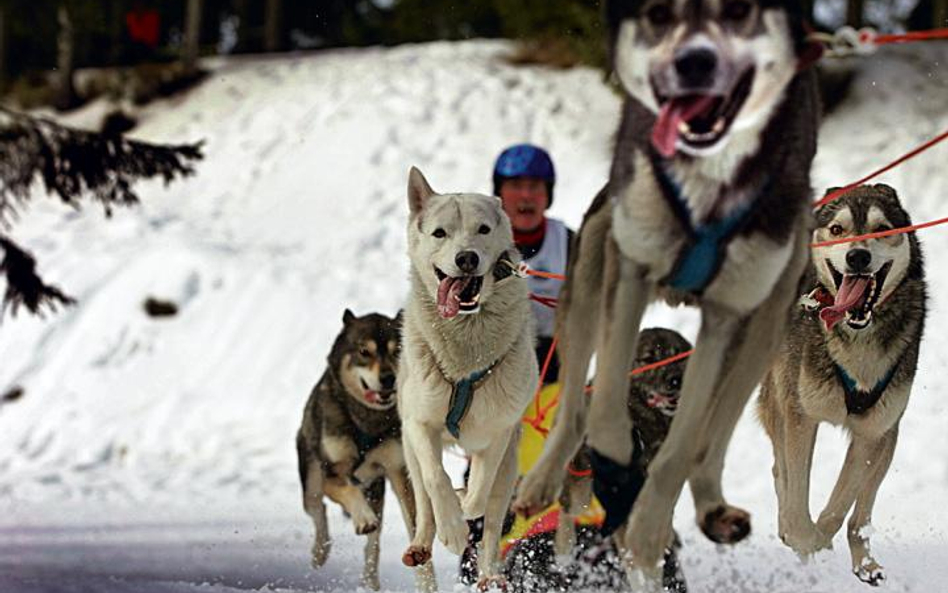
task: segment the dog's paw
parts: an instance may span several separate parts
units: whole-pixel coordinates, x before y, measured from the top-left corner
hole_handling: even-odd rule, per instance
[[[712,542],[732,544],[743,540],[751,532],[751,525],[750,514],[743,510],[729,505],[720,505],[705,514],[699,523],[702,531]]]
[[[512,510],[524,517],[529,517],[535,515],[552,504],[556,499],[563,482],[563,472],[549,471],[541,471],[539,464],[523,478],[518,489],[517,494],[512,506]]]
[[[403,554],[402,561],[405,566],[412,567],[420,566],[426,564],[431,560],[432,554],[431,549],[423,546],[415,545],[410,545]]]
[[[352,514],[352,519],[355,529],[356,535],[366,535],[376,531],[379,527],[379,521],[376,515],[370,508],[367,507]]]
[[[482,592],[495,591],[499,591],[504,592],[508,590],[508,581],[502,576],[491,576],[487,577],[483,577],[478,580],[477,587],[478,591]]]
[[[468,540],[469,528],[460,511],[460,506],[456,505],[451,511],[438,513],[436,511],[436,531],[438,538],[441,542],[452,554],[461,555],[467,545]]]
[[[328,558],[331,547],[331,543],[328,539],[323,541],[317,540],[314,544],[311,550],[311,564],[314,569],[318,569],[324,565]]]
[[[879,586],[886,578],[882,566],[878,564],[875,560],[870,557],[866,557],[858,566],[854,567],[853,571],[857,578],[866,583],[873,586]]]
[[[818,527],[812,521],[807,522],[801,522],[792,528],[780,533],[781,540],[802,558],[806,559],[821,550],[832,548],[832,540],[820,531]]]

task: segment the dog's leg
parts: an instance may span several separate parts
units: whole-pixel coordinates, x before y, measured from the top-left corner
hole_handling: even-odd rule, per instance
[[[831,537],[839,531],[846,517],[869,478],[869,474],[874,471],[873,465],[880,454],[879,450],[883,445],[883,440],[864,437],[853,433],[841,471],[830,497],[818,520],[818,524],[822,531]]]
[[[758,305],[748,318],[741,321],[741,336],[735,336],[719,380],[709,384],[715,392],[709,402],[694,459],[697,463],[689,479],[696,509],[696,521],[708,538],[718,542],[732,543],[743,539],[750,531],[750,516],[746,511],[728,504],[723,496],[721,481],[727,448],[736,425],[754,389],[771,365],[782,347],[791,308],[795,302],[799,280],[809,256],[805,232],[800,232],[796,238],[793,254],[784,272],[765,301]],[[672,431],[679,422],[676,416]],[[785,483],[789,484],[793,477],[787,477]]]
[[[607,247],[605,273],[606,283],[600,318],[600,340],[588,426],[595,428],[588,433],[587,444],[598,453],[624,466],[630,465],[633,451],[632,435],[632,422],[630,415],[626,413],[630,379],[628,370],[635,351],[640,321],[648,301],[650,287],[644,278],[641,267],[621,255],[611,240]]]
[[[434,514],[437,538],[454,554],[460,555],[467,543],[468,531],[467,524],[463,517],[459,500],[443,467],[442,458],[442,443],[440,435],[440,427],[431,427],[421,422],[409,420],[403,431],[403,439],[410,443],[411,450],[415,458],[415,466],[409,465],[413,483],[418,479],[429,498]]]
[[[473,453],[471,457],[470,473],[465,494],[461,503],[464,519],[473,520],[485,515],[489,496],[491,495],[498,469],[504,459],[509,446],[509,442],[498,438],[494,443],[482,450]]]
[[[492,587],[505,588],[505,582],[502,576],[502,568],[499,561],[499,547],[504,522],[508,512],[517,476],[517,451],[520,440],[521,430],[519,424],[511,432],[500,464],[493,479],[484,519],[484,529],[478,557],[479,589],[484,591]]]
[[[570,266],[557,311],[557,329],[560,339],[562,389],[555,421],[540,457],[521,482],[513,509],[524,516],[534,515],[553,503],[563,483],[566,465],[578,450],[586,433],[587,398],[584,391],[586,378],[596,339],[604,260],[603,245],[611,219],[606,217],[602,222],[595,221],[601,229],[592,228],[593,222],[584,225],[575,264]]]
[[[649,468],[649,475],[631,514],[626,540],[632,550],[634,561],[638,569],[647,572],[645,578],[660,583],[661,569],[655,567],[665,548],[672,543],[671,519],[673,510],[685,481],[689,476],[696,462],[702,431],[706,422],[717,383],[722,371],[726,353],[741,326],[742,320],[733,313],[707,304],[703,309],[702,321],[695,352],[690,358],[685,372],[679,408],[665,441]]]
[[[343,507],[351,518],[357,535],[367,535],[379,529],[379,519],[369,504],[361,488],[352,483],[348,478],[338,477],[328,477],[323,484],[326,495]]]
[[[415,503],[415,515],[416,522],[413,529],[411,543],[402,558],[403,564],[410,567],[414,567],[431,564],[432,547],[435,536],[435,523],[431,501],[425,489],[418,460],[410,442],[403,432],[403,449]]]
[[[416,533],[416,518],[417,512],[413,486],[409,479],[408,471],[406,465],[395,468],[386,468],[386,475],[391,484],[393,492],[398,500],[409,537],[414,540]],[[437,585],[432,562],[428,561],[415,567],[415,573],[416,589],[421,592],[430,593],[437,591]],[[407,463],[407,451],[405,455]]]
[[[331,545],[328,528],[325,504],[323,500],[324,493],[323,488],[324,477],[321,465],[318,460],[311,460],[306,469],[306,477],[303,487],[303,503],[305,512],[310,516],[314,523],[315,535],[312,551],[311,563],[314,568],[321,567],[327,560]]]
[[[870,524],[872,512],[879,486],[887,473],[893,457],[898,434],[898,425],[884,435],[870,466],[870,473],[863,487],[857,495],[855,509],[850,518],[847,528],[847,533],[854,574],[861,580],[872,585],[879,585],[885,578],[883,568],[871,555],[867,528]]]
[[[758,415],[772,445],[774,460],[772,472],[778,504],[778,510],[786,505],[787,474],[786,459],[784,452],[785,441],[782,415],[779,407],[781,399],[781,387],[778,376],[772,370],[762,382],[760,394],[758,398]],[[694,490],[694,481],[691,486]]]
[[[368,501],[379,522],[379,528],[368,535],[364,550],[364,569],[361,581],[362,586],[370,590],[376,591],[380,590],[379,573],[380,537],[383,520],[385,489],[385,483],[384,478],[379,478],[368,486],[365,494]]]
[[[831,546],[831,534],[824,534],[813,521],[810,512],[809,502],[811,469],[818,422],[793,409],[793,405],[787,405],[783,411],[783,453],[786,470],[783,497],[779,500],[778,519],[778,533],[782,541],[801,556],[807,556]]]
[[[576,518],[582,511],[590,505],[592,497],[592,478],[588,476],[579,476],[567,475],[559,501],[561,506],[554,544],[554,551],[558,563],[562,566],[568,565],[572,560],[572,556],[576,543],[576,529],[575,524]],[[575,457],[572,463],[574,467],[582,465],[579,461],[582,453]],[[588,467],[588,461],[584,464]]]

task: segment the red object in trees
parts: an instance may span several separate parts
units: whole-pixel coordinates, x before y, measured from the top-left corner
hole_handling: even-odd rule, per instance
[[[132,41],[141,43],[152,48],[156,47],[159,42],[160,28],[160,16],[157,10],[153,9],[142,8],[132,10],[127,13],[125,19],[129,36]]]

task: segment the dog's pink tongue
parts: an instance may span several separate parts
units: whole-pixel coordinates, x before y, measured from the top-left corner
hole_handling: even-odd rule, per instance
[[[465,284],[462,279],[447,277],[440,282],[438,289],[437,300],[438,314],[445,319],[449,319],[455,317],[459,311],[459,301],[458,296],[463,289]]]
[[[708,96],[695,96],[668,100],[661,108],[652,132],[651,141],[660,154],[667,159],[675,155],[679,124],[683,121],[687,121],[708,109],[714,101],[714,97]]]
[[[836,324],[844,318],[846,313],[860,302],[869,283],[869,279],[865,277],[844,276],[842,283],[837,292],[835,300],[833,305],[825,308],[820,311],[820,318],[824,323],[827,331],[831,330]]]

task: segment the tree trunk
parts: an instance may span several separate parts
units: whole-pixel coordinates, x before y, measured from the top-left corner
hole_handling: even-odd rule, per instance
[[[847,14],[846,21],[848,25],[858,28],[863,25],[864,0],[847,0]]]
[[[933,0],[933,14],[932,12],[934,28],[939,28],[948,27],[948,0]]]
[[[0,92],[5,91],[6,87],[7,75],[6,52],[6,31],[7,27],[6,18],[6,9],[4,5],[0,3]]]
[[[184,38],[183,49],[183,62],[186,72],[192,73],[196,70],[196,66],[199,50],[200,42],[201,20],[203,9],[203,0],[187,0]]]
[[[237,33],[237,43],[234,49],[235,52],[245,52],[250,50],[250,11],[249,0],[234,0],[233,5],[238,20]]]
[[[77,99],[73,81],[74,65],[74,26],[67,7],[62,1],[57,10],[57,19],[59,27],[57,43],[57,73],[55,105],[57,109],[64,110],[74,107],[77,103]]]
[[[108,4],[107,18],[109,19],[108,31],[109,37],[109,50],[108,55],[109,63],[114,66],[122,62],[123,54],[123,33],[125,25],[124,18],[123,2],[120,0],[111,0]]]
[[[264,32],[264,50],[267,52],[274,52],[282,49],[282,0],[266,0]]]

